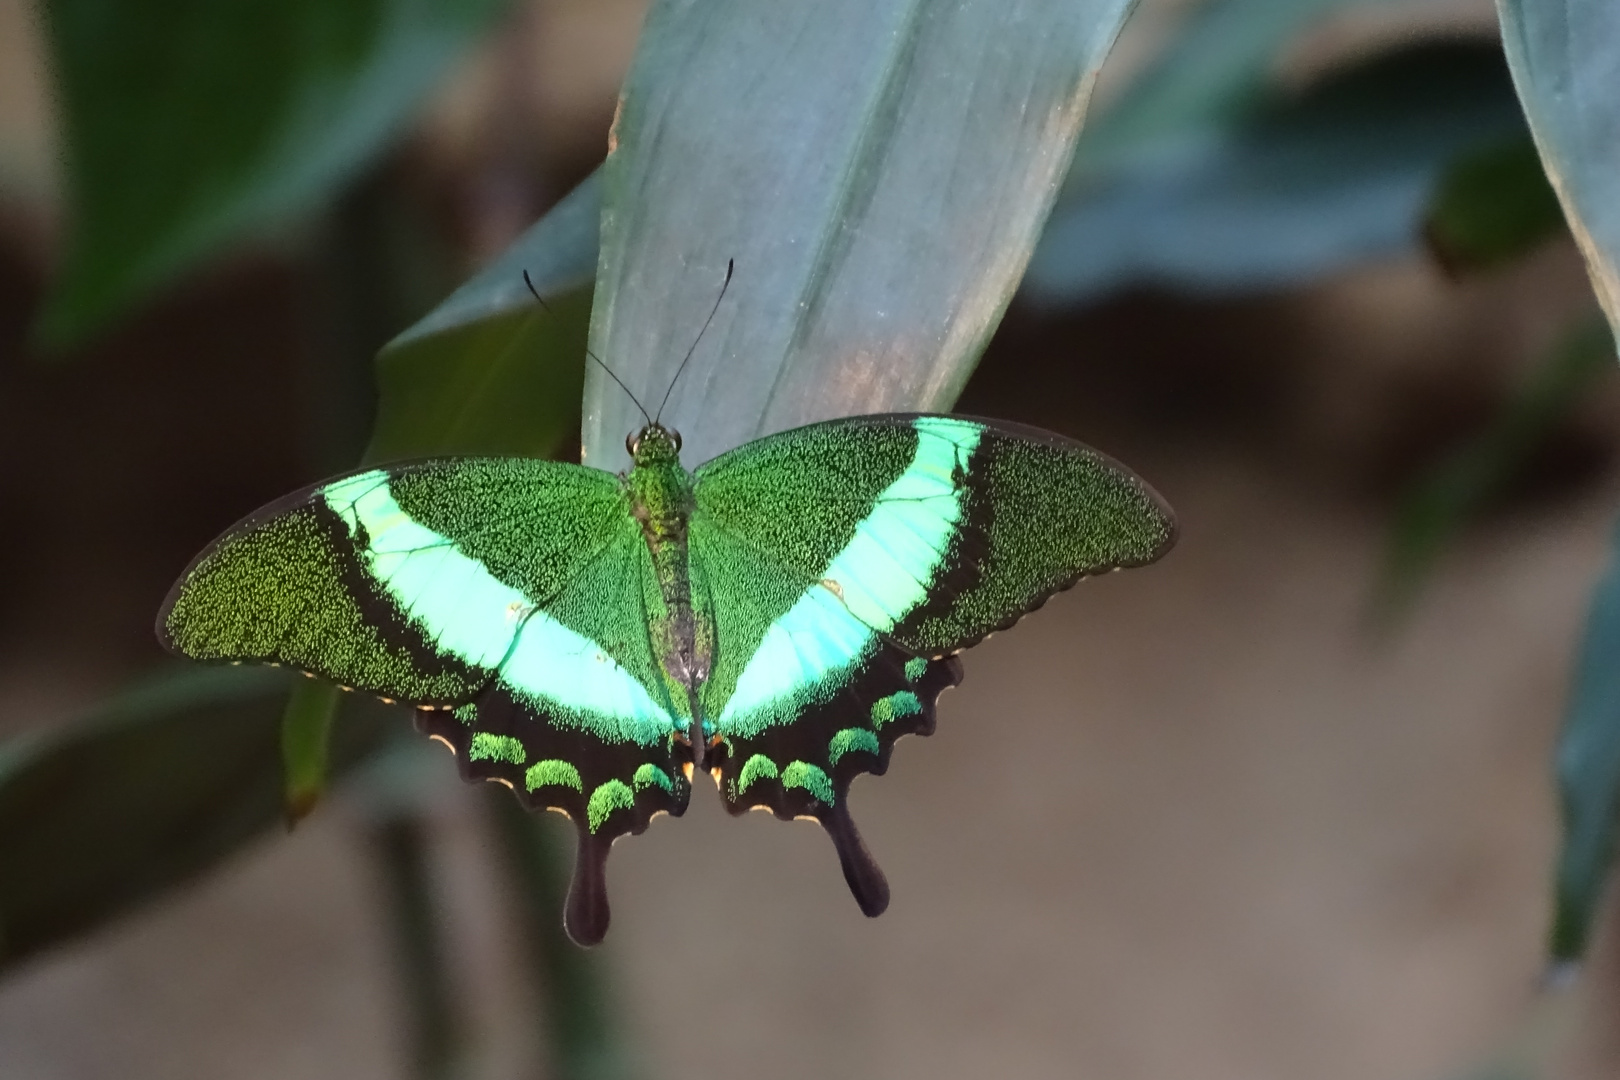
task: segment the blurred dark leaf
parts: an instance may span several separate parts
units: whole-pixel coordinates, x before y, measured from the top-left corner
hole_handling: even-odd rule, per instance
[[[1274,97],[1266,107],[1156,146],[1155,152],[1070,185],[1048,225],[1025,279],[1025,295],[1038,302],[1069,303],[1093,299],[1131,284],[1156,283],[1199,292],[1223,292],[1290,286],[1354,263],[1406,253],[1417,243],[1430,196],[1447,164],[1460,154],[1522,133],[1523,123],[1500,52],[1489,43],[1449,42],[1410,47],[1329,77],[1296,97]]]
[[[1594,382],[1611,371],[1615,359],[1614,342],[1600,318],[1569,332],[1488,429],[1450,454],[1415,483],[1398,511],[1388,546],[1375,608],[1381,622],[1404,615],[1447,546],[1461,528],[1516,478],[1540,443],[1578,405]]]
[[[1070,185],[1086,183],[1095,171],[1109,171],[1139,156],[1154,154],[1158,146],[1211,130],[1225,129],[1267,105],[1284,51],[1315,25],[1357,8],[1394,7],[1413,0],[1203,0],[1176,30],[1170,43],[1130,84],[1113,104],[1095,119],[1080,140]]]
[[[484,454],[550,457],[562,450],[566,436],[577,430],[590,297],[583,289],[595,264],[599,188],[593,175],[524,234],[503,257],[468,281],[435,309],[388,344],[376,357],[377,415],[365,460],[381,463],[438,454]],[[325,788],[325,732],[340,691],[322,679],[296,686],[286,708],[282,740],[289,818],[295,821],[314,808]],[[524,283],[525,270],[542,296],[554,293],[543,308]]]
[[[0,967],[89,929],[121,911],[201,872],[282,818],[282,780],[277,749],[288,674],[266,669],[198,667],[160,677],[77,722],[14,739],[0,750]],[[356,699],[335,728],[332,755],[334,770],[344,770],[401,727],[402,714]]]
[[[590,305],[588,286],[596,261],[600,187],[593,175],[524,234],[500,259],[468,281],[431,313],[389,343],[377,357],[379,409],[367,460],[386,461],[434,453],[479,453],[550,456],[562,451],[564,438],[577,429]],[[543,309],[523,282],[525,269],[547,305]]]
[[[1615,331],[1620,335],[1620,86],[1616,76],[1620,45],[1620,5],[1610,0],[1498,0],[1503,45],[1547,174],[1560,197],[1572,231],[1585,256],[1595,292]]]
[[[1442,176],[1428,209],[1424,234],[1436,258],[1454,275],[1496,267],[1516,258],[1564,231],[1564,219],[1556,194],[1547,180],[1534,144],[1526,131],[1519,137],[1466,153],[1449,165]]]
[[[56,86],[64,125],[71,218],[69,254],[39,327],[46,343],[59,346],[86,336],[198,261],[248,231],[315,205],[345,183],[396,134],[451,61],[499,13],[501,0],[297,0],[249,5],[193,0],[49,0],[45,5]]]
[[[826,417],[898,409],[943,409],[953,403],[1011,297],[1071,156],[1094,74],[1118,32],[1129,0],[969,0],[931,5],[902,0],[658,0],[648,14],[614,129],[616,140],[603,171],[602,251],[592,329],[593,348],[654,410],[715,299],[729,259],[736,259],[736,280],[705,341],[671,395],[667,417],[683,433],[687,461],[698,462],[759,435]],[[594,366],[588,371],[582,446],[589,464],[615,470],[627,461],[623,440],[642,420],[625,394]]]

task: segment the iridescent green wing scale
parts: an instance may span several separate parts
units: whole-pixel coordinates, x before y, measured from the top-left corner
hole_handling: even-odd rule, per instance
[[[649,644],[647,604],[659,602],[640,528],[629,514],[618,477],[579,466],[525,459],[444,459],[342,476],[274,503],[230,529],[201,554],[173,589],[158,618],[158,636],[171,650],[196,659],[283,664],[416,707],[419,727],[453,747],[465,776],[505,782],[530,807],[562,810],[577,824],[581,847],[566,917],[570,933],[583,943],[601,939],[609,918],[602,870],[613,838],[642,830],[658,810],[680,815],[690,794],[673,749],[689,710],[669,694]]]
[[[701,704],[726,752],[719,769],[723,794],[734,813],[761,805],[781,816],[814,816],[832,836],[851,890],[868,915],[883,911],[889,891],[849,819],[846,792],[856,774],[886,770],[891,746],[901,734],[932,732],[936,696],[962,676],[954,653],[1005,627],[1087,575],[1152,562],[1174,542],[1174,521],[1162,500],[1128,470],[1080,443],[1020,425],[949,416],[889,415],[831,421],[761,439],[721,456],[698,470],[690,533],[695,584],[713,612],[717,648]]]

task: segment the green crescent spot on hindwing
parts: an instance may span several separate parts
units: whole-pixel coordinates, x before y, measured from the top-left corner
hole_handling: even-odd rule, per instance
[[[524,787],[531,792],[549,786],[558,786],[571,788],[578,792],[583,792],[583,782],[578,769],[568,762],[556,759],[550,759],[536,763],[525,771],[524,778]],[[470,753],[468,757],[476,760]]]
[[[781,772],[781,783],[786,788],[802,788],[820,802],[831,806],[836,800],[830,779],[820,766],[797,760],[792,762]]]
[[[599,830],[611,813],[616,810],[627,810],[634,807],[635,801],[633,789],[617,779],[607,781],[593,791],[588,803],[587,814],[588,826],[593,833]]]
[[[872,731],[861,728],[846,728],[839,731],[828,744],[828,760],[831,765],[836,766],[838,762],[845,754],[858,751],[876,754],[881,750],[878,738]]]
[[[1089,574],[1153,561],[1171,545],[1175,530],[1167,506],[1127,470],[1085,446],[1035,428],[952,416],[892,415],[831,421],[761,438],[688,472],[678,463],[678,437],[653,423],[632,439],[634,467],[621,477],[575,465],[519,459],[453,458],[356,471],[276,501],[227,531],[196,559],[172,590],[157,620],[164,645],[194,659],[282,664],[416,707],[418,727],[452,748],[464,777],[506,783],[528,807],[562,811],[576,823],[580,848],[565,921],[576,941],[598,941],[607,928],[605,857],[615,837],[643,831],[656,814],[684,812],[695,765],[713,774],[731,812],[762,806],[783,817],[815,816],[831,835],[852,893],[869,916],[884,910],[889,890],[848,816],[848,786],[858,774],[884,772],[898,738],[933,731],[937,696],[962,678],[956,654]]]
[[[667,792],[674,793],[674,781],[664,770],[653,764],[647,763],[638,767],[633,776],[633,785],[636,790],[651,786],[660,788]]]
[[[518,739],[508,736],[480,732],[474,735],[468,753],[469,760],[487,760],[504,761],[516,765],[522,765],[526,759],[526,750]]]
[[[871,718],[874,725],[879,728],[897,718],[914,715],[921,711],[921,704],[915,694],[908,690],[901,690],[880,699],[873,704],[871,711]]]
[[[764,778],[774,779],[779,776],[779,770],[775,763],[763,754],[755,754],[750,757],[739,772],[737,779],[738,790],[745,791],[757,780]]]

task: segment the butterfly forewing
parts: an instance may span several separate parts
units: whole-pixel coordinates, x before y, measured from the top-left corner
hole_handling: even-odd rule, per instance
[[[701,467],[695,492],[699,515],[773,563],[834,594],[848,613],[903,648],[929,656],[950,654],[1009,624],[1086,575],[1154,561],[1174,540],[1173,518],[1163,501],[1127,469],[1084,445],[1042,430],[948,415],[860,416],[813,425],[755,441]]]
[[[599,938],[607,922],[599,865],[613,836],[642,830],[654,811],[684,809],[688,790],[673,751],[676,709],[649,644],[646,602],[650,572],[645,544],[615,476],[577,466],[523,459],[449,459],[343,476],[271,505],[230,530],[201,555],[173,590],[159,617],[158,634],[171,649],[197,659],[281,663],[421,708],[420,724],[455,747],[467,773],[506,781],[530,806],[562,808],[581,826],[583,895],[571,907],[570,925],[583,940]]]

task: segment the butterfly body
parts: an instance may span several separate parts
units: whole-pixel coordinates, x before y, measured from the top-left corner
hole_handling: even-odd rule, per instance
[[[683,813],[697,771],[709,771],[733,814],[761,806],[781,817],[812,816],[828,830],[857,903],[871,916],[885,909],[889,890],[848,816],[848,788],[855,775],[883,772],[899,736],[933,731],[935,698],[962,678],[956,654],[1090,573],[1151,561],[1169,547],[1175,530],[1167,507],[1137,478],[1093,450],[1046,432],[990,421],[924,414],[848,418],[764,437],[688,472],[679,461],[679,435],[652,423],[628,442],[634,465],[624,474],[527,459],[452,458],[357,472],[288,496],[227,531],[180,578],[158,618],[159,637],[173,650],[199,659],[278,662],[416,706],[419,727],[454,748],[464,776],[507,783],[529,807],[559,809],[576,822],[581,844],[565,922],[576,941],[597,941],[606,930],[605,858],[615,837],[641,832],[658,812]]]
[[[663,608],[649,615],[649,628],[654,654],[672,691],[686,702],[684,734],[695,768],[703,768],[708,735],[698,694],[710,668],[714,639],[712,613],[694,599],[691,586],[690,552],[688,544],[689,522],[694,509],[692,477],[679,462],[679,435],[652,424],[628,442],[634,464],[624,479],[628,512],[641,525]]]

